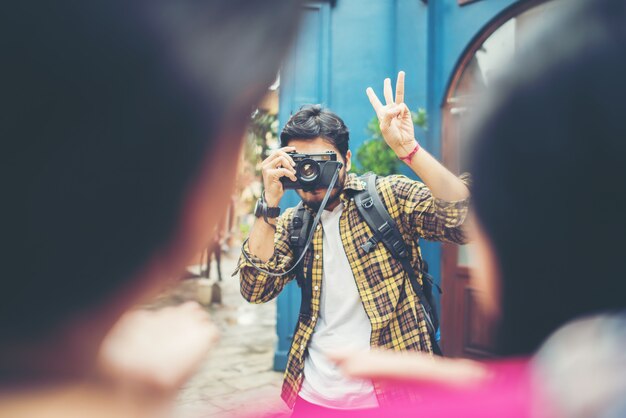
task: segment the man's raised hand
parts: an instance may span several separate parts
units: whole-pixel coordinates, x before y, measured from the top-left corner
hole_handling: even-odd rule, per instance
[[[385,104],[383,105],[371,87],[367,88],[366,92],[371,103],[377,115],[382,134],[385,141],[399,157],[403,157],[407,155],[414,149],[417,142],[414,135],[414,127],[410,111],[404,102],[404,83],[405,73],[400,71],[397,78],[395,100],[394,99],[391,85],[391,81],[388,77],[384,81],[384,92]]]

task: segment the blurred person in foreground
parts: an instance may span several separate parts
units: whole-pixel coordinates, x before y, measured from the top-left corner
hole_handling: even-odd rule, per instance
[[[390,352],[337,354],[332,356],[347,375],[417,383],[413,389],[423,396],[423,404],[412,409],[399,407],[378,414],[398,414],[407,416],[526,417],[616,417],[625,411],[626,389],[624,343],[626,339],[626,268],[623,253],[626,230],[626,126],[624,122],[626,89],[626,3],[620,0],[572,1],[577,6],[543,36],[540,43],[520,57],[518,68],[509,75],[487,115],[476,130],[472,163],[473,187],[475,267],[473,281],[485,311],[497,327],[497,354],[517,359],[481,363],[460,359],[429,358],[415,353],[400,355]],[[595,317],[569,323],[590,315]]]
[[[274,76],[295,29],[300,2],[291,0],[131,1],[61,1],[51,2],[12,2],[3,6],[0,28],[2,49],[0,132],[3,146],[0,155],[0,188],[3,200],[0,210],[2,269],[0,283],[0,407],[1,417],[151,417],[170,403],[179,387],[194,371],[217,334],[203,311],[192,303],[156,312],[123,313],[154,296],[177,277],[190,258],[210,241],[209,235],[228,203],[245,126],[254,103],[261,98]]]
[[[384,105],[370,87],[366,92],[378,117],[384,139],[398,157],[422,179],[424,183],[399,175],[360,177],[350,172],[349,130],[339,116],[319,106],[305,106],[290,118],[280,135],[282,148],[276,151],[263,162],[264,197],[266,204],[276,209],[285,189],[283,180],[298,181],[293,153],[333,155],[344,164],[338,172],[337,188],[330,186],[298,189],[303,209],[321,221],[316,228],[311,223],[312,245],[302,263],[303,287],[311,292],[308,301],[303,296],[301,311],[290,351],[281,396],[296,416],[329,410],[356,410],[374,408],[410,394],[387,390],[370,379],[346,379],[325,354],[329,351],[350,348],[357,350],[381,347],[402,351],[437,352],[436,327],[427,325],[426,292],[421,289],[427,284],[425,261],[421,258],[420,239],[461,244],[466,242],[464,231],[469,203],[469,191],[462,179],[455,176],[418,144],[410,112],[404,101],[404,72],[399,72],[394,96],[390,78],[384,80]],[[298,257],[294,242],[299,207],[289,208],[281,215],[268,216],[258,213],[241,258],[241,293],[249,302],[262,303],[277,297],[289,281],[295,278],[301,283],[294,268]],[[373,231],[362,212],[365,200],[358,200],[365,192],[377,196],[388,212],[386,226],[395,225],[407,249],[402,262]],[[326,195],[329,201],[322,211],[321,204]]]

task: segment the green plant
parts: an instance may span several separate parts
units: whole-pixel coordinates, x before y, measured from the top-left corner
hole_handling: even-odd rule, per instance
[[[397,173],[399,166],[399,159],[384,141],[380,128],[377,117],[373,117],[369,122],[367,126],[367,130],[369,137],[356,151],[356,157],[357,163],[353,170],[356,174],[363,174],[370,171],[382,176]],[[424,131],[427,130],[427,115],[425,109],[420,108],[415,112],[411,112],[413,123]]]
[[[278,116],[262,109],[257,109],[251,114],[244,144],[243,157],[240,161],[237,183],[236,204],[239,213],[249,213],[253,211],[254,205],[261,192],[261,163],[266,157],[271,149],[275,148],[278,142]],[[238,230],[240,238],[248,236],[251,226],[249,217],[239,215]]]
[[[257,109],[251,116],[250,124],[247,133],[247,138],[245,146],[245,158],[247,161],[262,162],[268,155],[268,151],[278,143],[278,118],[276,114],[271,114],[263,110]],[[260,165],[256,163],[255,174],[260,176]]]
[[[240,222],[239,225],[239,232],[241,237],[245,237],[249,236],[250,231],[251,227],[248,223],[244,222]]]

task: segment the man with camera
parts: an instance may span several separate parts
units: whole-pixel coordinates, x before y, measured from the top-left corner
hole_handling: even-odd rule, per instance
[[[297,279],[303,293],[303,301],[289,356],[281,397],[296,413],[310,414],[327,410],[349,410],[373,408],[403,395],[388,391],[376,382],[344,378],[326,354],[342,350],[367,350],[371,347],[396,350],[439,351],[435,339],[427,269],[420,252],[419,238],[460,244],[465,242],[463,227],[467,213],[469,191],[464,182],[450,172],[419,146],[415,138],[411,114],[404,102],[404,72],[399,72],[394,100],[390,79],[384,81],[384,105],[370,87],[367,94],[377,114],[384,139],[400,159],[408,165],[424,182],[415,181],[399,175],[358,177],[349,173],[352,155],[348,148],[349,132],[343,121],[335,114],[318,106],[305,107],[291,117],[280,134],[282,148],[270,155],[263,163],[264,192],[255,210],[257,219],[245,244],[239,266],[242,295],[251,303],[264,303],[276,297],[290,280]],[[286,188],[295,188],[302,201],[297,207],[286,209],[280,217],[279,203]]]

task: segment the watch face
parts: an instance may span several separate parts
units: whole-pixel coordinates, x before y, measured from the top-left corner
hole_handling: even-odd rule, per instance
[[[264,202],[261,200],[263,199],[258,199],[256,203],[254,211],[254,215],[257,217],[261,217],[263,214],[263,210]]]

